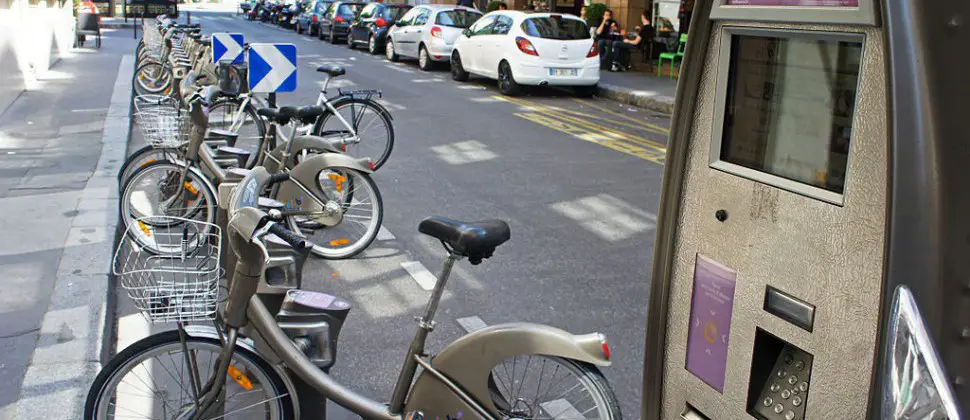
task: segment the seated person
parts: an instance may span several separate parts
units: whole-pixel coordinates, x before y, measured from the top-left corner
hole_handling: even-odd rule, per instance
[[[611,10],[607,9],[604,13],[601,22],[595,31],[599,53],[600,61],[600,67],[605,68],[607,64],[612,62],[612,46],[615,40],[614,35],[619,35],[619,29],[617,23],[613,18],[613,14]]]
[[[614,41],[610,48],[613,53],[611,71],[622,71],[630,68],[630,51],[638,48],[646,43],[652,42],[653,31],[645,11],[641,13],[641,20],[642,26],[636,28],[636,32],[630,34],[625,38]]]

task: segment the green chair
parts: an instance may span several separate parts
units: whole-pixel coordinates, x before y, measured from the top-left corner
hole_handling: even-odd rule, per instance
[[[658,60],[658,69],[657,76],[661,76],[662,72],[664,60],[670,60],[671,65],[669,75],[672,80],[674,78],[673,73],[676,61],[682,60],[687,40],[687,34],[681,34],[678,45],[677,52],[665,52],[660,54]]]

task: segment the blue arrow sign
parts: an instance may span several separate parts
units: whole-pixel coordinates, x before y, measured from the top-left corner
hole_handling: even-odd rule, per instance
[[[296,55],[296,48],[294,44],[258,44],[250,44],[249,55],[249,69],[248,74],[250,91],[257,93],[290,92],[295,91],[297,87]]]
[[[232,64],[242,64],[244,61],[243,51],[244,41],[244,35],[237,33],[212,33],[213,63],[224,62],[228,62]]]

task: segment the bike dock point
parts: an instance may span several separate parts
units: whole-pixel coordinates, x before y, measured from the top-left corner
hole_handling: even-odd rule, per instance
[[[675,107],[656,240],[646,336],[642,419],[753,419],[772,420],[894,418],[914,399],[943,418],[960,418],[958,404],[970,408],[970,358],[956,331],[970,331],[969,264],[951,232],[968,232],[965,209],[955,210],[967,186],[965,172],[966,150],[956,151],[968,128],[945,81],[931,78],[954,66],[965,70],[970,61],[955,49],[970,40],[963,29],[961,43],[938,27],[967,8],[948,1],[920,2],[920,6],[897,0],[711,0],[697,1]],[[954,216],[930,213],[926,209],[951,209]],[[940,128],[936,133],[918,129],[926,123]],[[915,365],[906,365],[905,355],[919,355]],[[914,72],[914,62],[924,66],[925,74]],[[952,176],[946,183],[937,170]],[[959,54],[961,65],[949,61]]]

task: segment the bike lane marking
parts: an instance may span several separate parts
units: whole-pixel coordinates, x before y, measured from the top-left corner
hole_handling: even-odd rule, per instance
[[[433,289],[438,279],[419,261],[407,261],[399,263],[411,276],[415,281],[423,290],[430,291]]]

